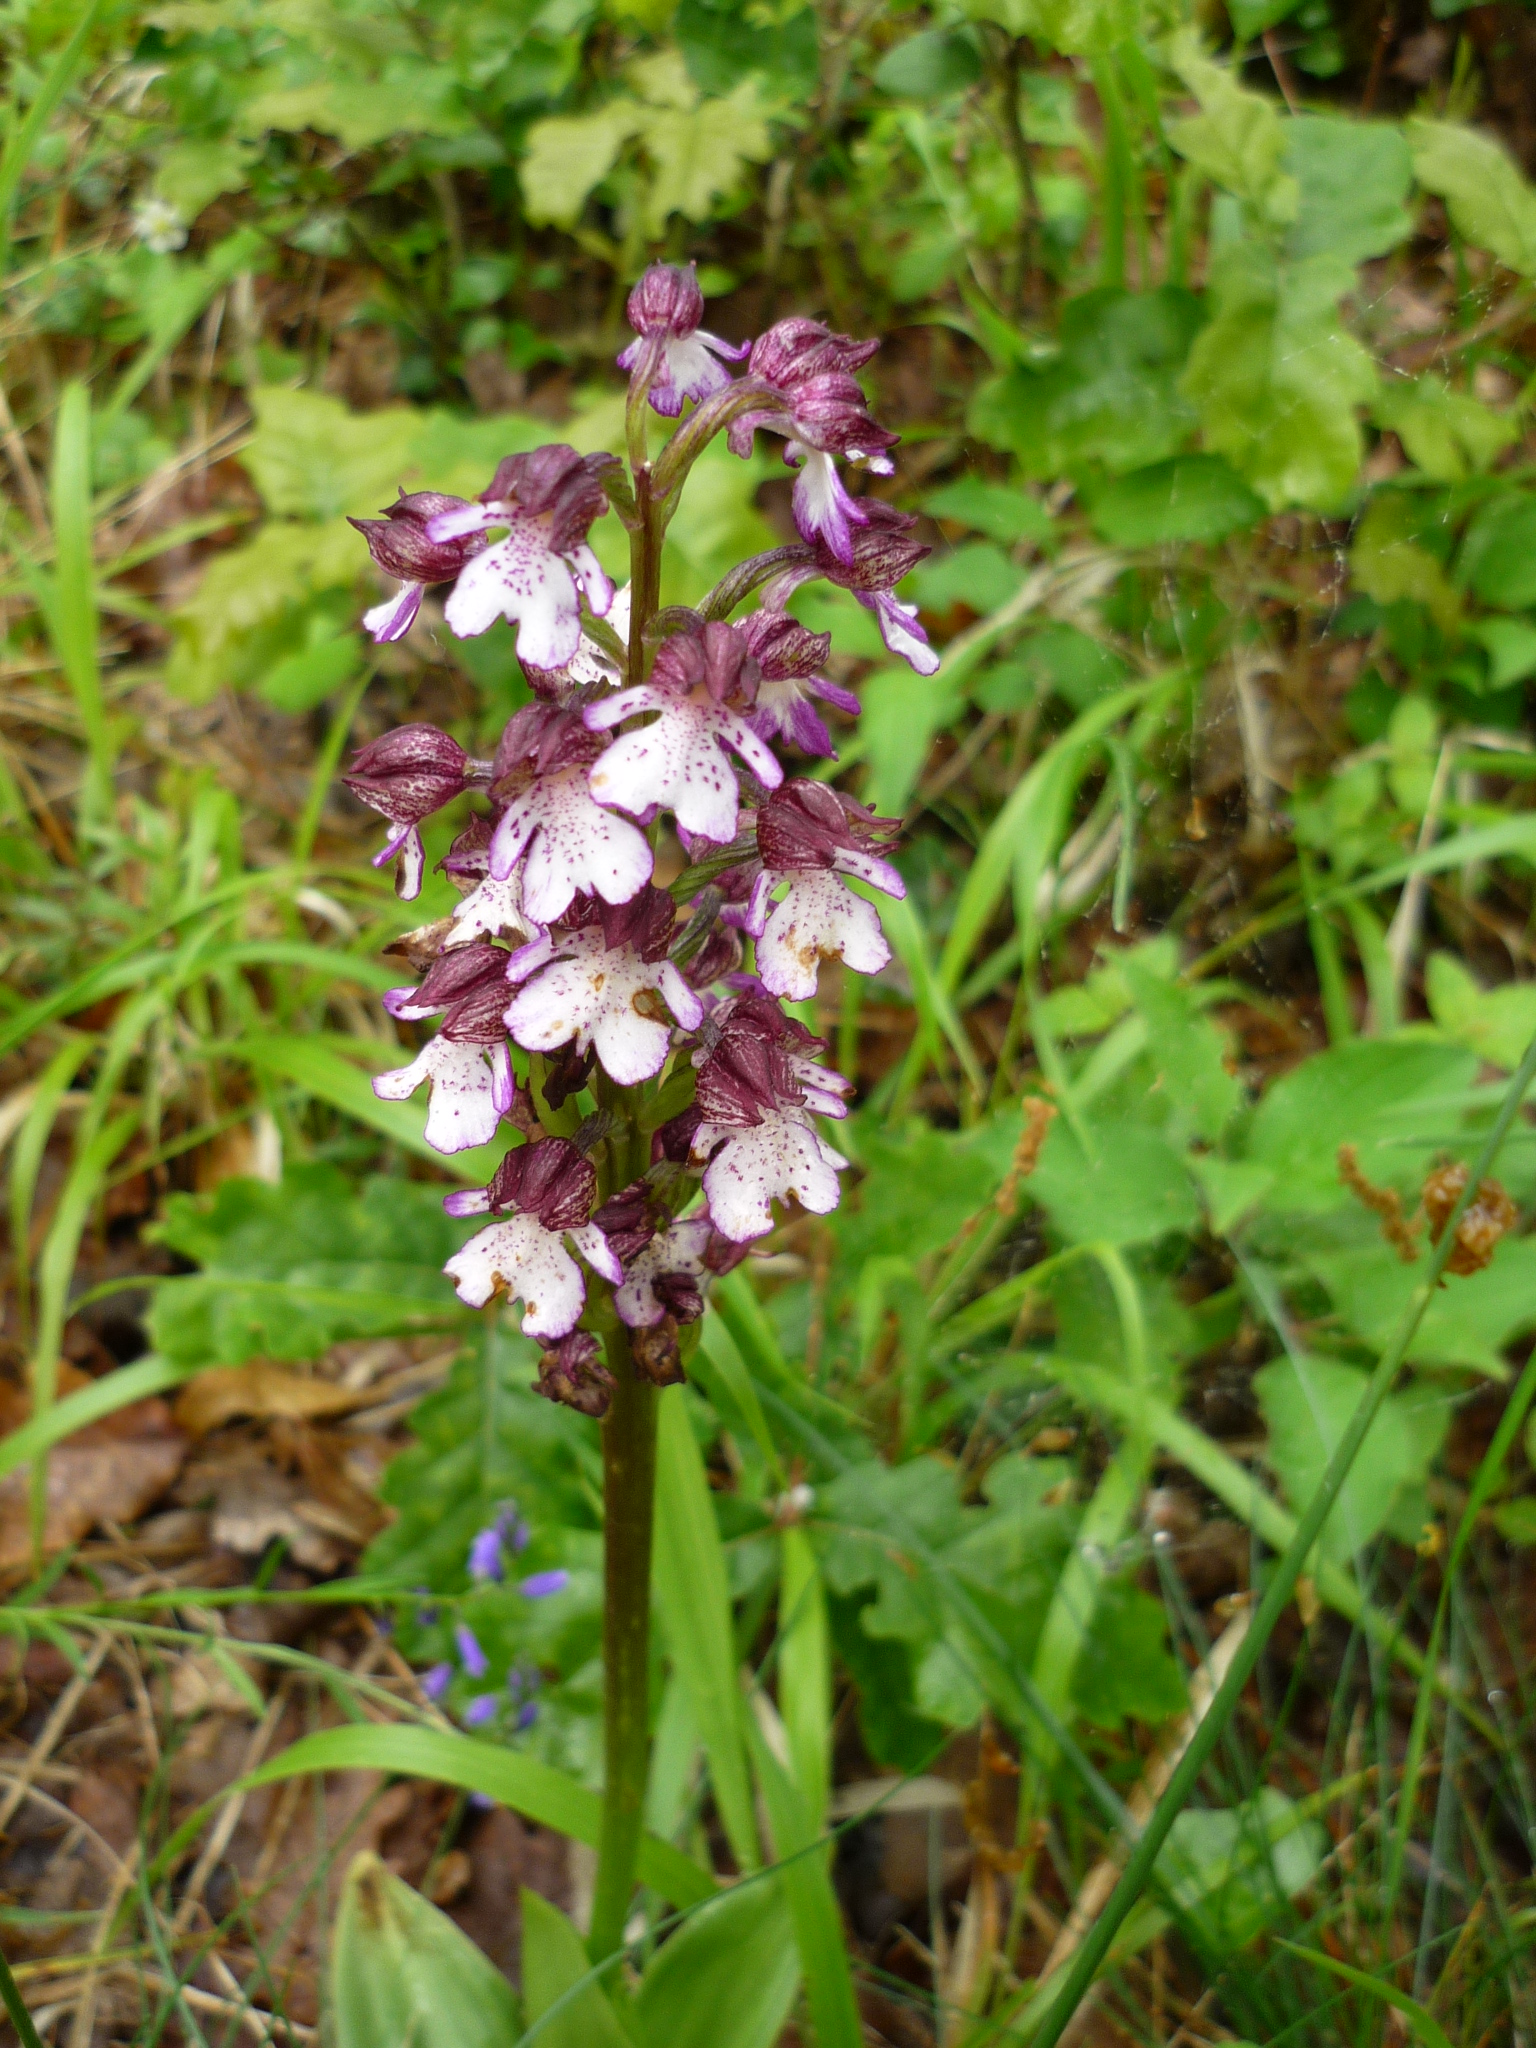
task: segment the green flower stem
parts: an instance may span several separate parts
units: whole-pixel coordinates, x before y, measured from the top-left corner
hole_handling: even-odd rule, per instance
[[[605,1291],[593,1304],[616,1387],[602,1429],[604,1480],[604,1804],[588,1951],[593,1964],[600,1964],[621,1947],[635,1887],[649,1766],[650,1587],[657,1434],[657,1389],[635,1370],[628,1328],[620,1322]],[[631,617],[627,679],[633,685],[645,674],[644,630],[658,607],[663,521],[654,494],[648,465],[633,472],[638,523],[631,531]],[[614,1140],[615,1186],[644,1171],[649,1148],[639,1125],[640,1090],[618,1090],[616,1106],[623,1125]]]
[[[634,1371],[625,1328],[616,1323],[608,1338],[608,1354],[616,1385],[603,1430],[605,1561],[603,1643],[605,1686],[605,1791],[597,1877],[588,1947],[593,1963],[602,1962],[621,1946],[635,1883],[649,1762],[649,1636],[651,1559],[657,1428],[657,1390]]]

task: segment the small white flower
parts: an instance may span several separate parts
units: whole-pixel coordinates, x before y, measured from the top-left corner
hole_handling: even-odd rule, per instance
[[[405,1101],[425,1079],[433,1084],[425,1132],[426,1140],[442,1153],[454,1153],[489,1142],[515,1097],[515,1082],[505,1041],[490,1045],[453,1041],[439,1033],[431,1039],[407,1067],[377,1075],[373,1082],[374,1094],[384,1101]]]
[[[133,231],[147,248],[158,255],[181,250],[187,244],[189,229],[179,209],[172,201],[151,193],[132,210]]]
[[[669,1311],[656,1293],[654,1284],[659,1275],[673,1273],[699,1278],[706,1272],[704,1255],[714,1227],[708,1212],[674,1222],[634,1257],[614,1298],[616,1313],[630,1328],[654,1328]]]
[[[501,1284],[512,1298],[524,1301],[523,1333],[547,1340],[562,1337],[575,1327],[584,1306],[585,1289],[580,1270],[562,1241],[567,1233],[595,1270],[616,1284],[623,1274],[600,1229],[590,1223],[565,1233],[548,1229],[533,1214],[519,1213],[491,1222],[446,1263],[444,1270],[453,1279],[460,1299],[478,1308],[490,1300]]]
[[[753,897],[754,918],[750,915],[745,927],[755,937],[757,971],[769,992],[798,1002],[816,994],[820,961],[836,957],[859,973],[876,973],[889,962],[891,954],[875,907],[852,892],[836,873],[823,869],[801,869],[782,877],[764,876],[767,887]],[[786,891],[781,901],[771,903],[768,892],[782,882]]]
[[[703,1017],[702,1005],[671,960],[647,962],[631,944],[608,949],[600,928],[587,927],[560,937],[555,943],[562,957],[532,979],[506,1011],[506,1023],[517,1043],[531,1050],[553,1051],[575,1037],[579,1053],[594,1045],[603,1069],[620,1085],[631,1086],[660,1072],[670,1047],[670,1032],[664,1022],[640,1009],[637,998],[659,993],[683,1029],[696,1030]]]
[[[504,931],[519,937],[531,936],[532,927],[523,915],[518,874],[515,870],[500,881],[488,875],[460,900],[453,914],[453,922],[444,946],[458,946],[480,936],[495,936]]]
[[[725,1141],[703,1172],[703,1186],[715,1226],[729,1239],[740,1244],[767,1234],[773,1227],[771,1200],[793,1194],[810,1213],[827,1214],[838,1206],[840,1191],[836,1175],[849,1163],[816,1132],[807,1110],[789,1105],[765,1113],[759,1123],[746,1128],[701,1124],[692,1143],[695,1157],[704,1157],[720,1138]]]
[[[736,833],[739,785],[725,749],[733,749],[762,784],[774,789],[784,774],[773,753],[740,714],[697,693],[685,696],[647,684],[623,691],[588,708],[584,716],[590,730],[605,730],[637,711],[654,710],[662,715],[653,723],[620,736],[590,768],[590,789],[598,800],[639,816],[657,805],[669,808],[684,830],[719,843],[729,842]]]
[[[522,908],[527,919],[539,924],[550,924],[567,909],[576,892],[594,893],[610,903],[627,902],[649,879],[654,862],[648,841],[635,826],[597,803],[589,787],[587,766],[579,763],[538,779],[510,803],[495,829],[490,848],[491,877],[505,881],[526,851],[521,873]]]

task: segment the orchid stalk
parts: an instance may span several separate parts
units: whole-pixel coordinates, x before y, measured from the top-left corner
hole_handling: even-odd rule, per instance
[[[393,861],[402,899],[421,891],[424,819],[469,792],[482,802],[440,865],[461,892],[456,913],[402,943],[421,979],[384,999],[399,1021],[441,1020],[412,1062],[374,1084],[391,1101],[431,1084],[426,1137],[446,1154],[485,1144],[509,1124],[513,1141],[488,1185],[448,1196],[449,1213],[488,1219],[445,1269],[465,1302],[521,1301],[521,1330],[542,1346],[537,1391],[600,1422],[605,1476],[605,1796],[589,1950],[599,1962],[620,1948],[633,1897],[649,1756],[650,1558],[658,1392],[683,1380],[709,1285],[775,1227],[775,1203],[823,1215],[837,1206],[845,1162],[823,1127],[847,1114],[848,1081],[819,1062],[826,1046],[782,1006],[814,998],[823,962],[875,973],[891,958],[876,908],[846,877],[898,898],[905,886],[887,857],[894,827],[796,765],[836,755],[822,706],[852,716],[858,698],[822,674],[831,646],[786,610],[793,591],[815,576],[841,584],[874,612],[887,645],[927,675],[938,659],[895,586],[924,553],[909,516],[848,488],[840,463],[888,474],[894,436],[874,423],[855,375],[876,349],[797,316],[739,347],[709,335],[693,269],[655,264],[630,294],[628,463],[555,445],[504,460],[479,501],[407,492],[377,520],[353,521],[399,589],[365,616],[380,642],[415,631],[427,589],[449,584],[442,619],[460,637],[509,621],[533,700],[511,717],[490,761],[475,761],[437,728],[408,724],[360,750],[347,782],[389,825],[376,865]],[[718,432],[744,457],[759,431],[779,436],[794,470],[797,540],[737,567],[695,611],[658,606],[665,532],[696,457]],[[589,546],[591,524],[611,508],[630,532],[630,583],[616,592]],[[654,465],[647,456],[646,410],[678,423]],[[658,859],[687,859],[667,886],[657,886]]]

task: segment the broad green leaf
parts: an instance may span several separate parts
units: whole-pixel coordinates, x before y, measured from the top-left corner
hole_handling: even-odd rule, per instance
[[[647,112],[642,133],[644,150],[654,169],[645,204],[649,234],[659,239],[674,212],[693,222],[708,219],[716,201],[735,190],[747,165],[770,157],[773,148],[768,121],[760,103],[757,79],[744,78],[727,97],[706,99],[693,106],[668,105]]]
[[[1469,524],[1458,567],[1458,580],[1469,582],[1474,593],[1485,602],[1514,612],[1536,604],[1536,494],[1508,489],[1489,499]]]
[[[1414,170],[1408,147],[1396,125],[1330,115],[1307,114],[1284,120],[1284,163],[1299,185],[1299,209],[1287,239],[1287,254],[1296,259],[1325,253],[1354,264],[1386,253],[1411,235],[1414,223],[1405,206]]]
[[[342,515],[372,515],[389,503],[397,488],[427,479],[413,478],[413,457],[422,433],[422,415],[407,406],[391,406],[365,414],[353,413],[339,400],[319,392],[266,385],[250,394],[257,427],[240,457],[271,513],[308,519],[333,519]]]
[[[156,1234],[160,1241],[200,1264],[201,1272],[158,1280],[148,1323],[157,1351],[174,1365],[240,1364],[251,1358],[312,1359],[343,1338],[371,1337],[466,1322],[440,1269],[464,1237],[464,1230],[441,1214],[440,1198],[431,1186],[382,1178],[366,1182],[359,1193],[331,1166],[291,1167],[281,1187],[239,1177],[221,1183],[210,1205],[187,1195],[172,1195]]]
[[[1229,70],[1204,56],[1192,31],[1178,33],[1170,47],[1171,63],[1200,103],[1201,113],[1167,121],[1165,130],[1174,148],[1215,182],[1246,203],[1260,223],[1283,227],[1296,218],[1300,189],[1296,177],[1284,168],[1288,145],[1287,128],[1273,98],[1242,88]]]
[[[1505,267],[1528,276],[1536,274],[1536,194],[1502,144],[1487,135],[1453,123],[1414,116],[1404,124],[1415,175],[1422,187],[1443,197],[1453,228],[1467,241],[1490,252]]]
[[[733,1633],[729,1581],[709,1486],[681,1389],[669,1389],[660,1397],[658,1426],[654,1581],[672,1661],[688,1691],[708,1761],[717,1804],[735,1857],[743,1869],[757,1865],[759,1853],[744,1746],[742,1703]]]
[[[793,1924],[779,1881],[759,1878],[735,1888],[699,1910],[657,1952],[645,1970],[634,2007],[642,2039],[663,2048],[772,2048],[788,2017],[801,1978]]]
[[[389,1871],[374,1853],[356,1855],[346,1874],[335,1923],[331,1961],[331,2016],[338,2048],[447,2048],[512,2048],[518,2035],[516,2001],[511,1985],[449,1917]]]
[[[1415,537],[1420,508],[1415,493],[1388,490],[1375,493],[1355,529],[1350,548],[1350,567],[1355,585],[1383,607],[1406,598],[1423,604],[1443,633],[1453,637],[1461,618],[1461,601],[1439,560]]]
[[[1372,407],[1377,423],[1395,432],[1412,461],[1428,475],[1441,482],[1458,483],[1472,471],[1486,469],[1500,452],[1518,436],[1518,426],[1467,394],[1451,391],[1440,379],[1427,375],[1411,381],[1383,382]]]
[[[1441,951],[1431,955],[1426,968],[1426,994],[1432,1016],[1448,1037],[1478,1053],[1483,1060],[1506,1071],[1514,1071],[1536,1032],[1536,982],[1506,983],[1484,991],[1454,954]]]
[[[1166,286],[1139,295],[1105,286],[1068,301],[1061,314],[1058,354],[1039,366],[1026,362],[980,386],[972,399],[968,423],[979,438],[1016,454],[1028,476],[1052,480],[1084,463],[1102,463],[1114,473],[1133,469],[1173,456],[1187,440],[1195,420],[1180,391],[1180,378],[1202,318],[1200,301],[1178,288]]]
[[[1227,1235],[1237,1223],[1260,1203],[1273,1186],[1275,1177],[1272,1169],[1242,1161],[1228,1161],[1213,1152],[1190,1156],[1188,1165],[1205,1199],[1212,1229],[1218,1234]]]
[[[1324,512],[1338,509],[1346,500],[1361,461],[1362,438],[1357,409],[1373,397],[1377,376],[1371,357],[1338,321],[1337,301],[1353,280],[1350,269],[1328,254],[1281,266],[1255,241],[1226,248],[1212,266],[1213,319],[1193,343],[1182,388],[1197,407],[1207,446],[1227,457],[1274,511],[1293,504]]]
[[[1090,497],[1090,515],[1097,530],[1114,546],[1133,548],[1191,542],[1215,542],[1257,523],[1265,514],[1265,504],[1222,457],[1213,455],[1182,455],[1132,472]]]
[[[521,1954],[524,2017],[540,2048],[633,2048],[599,1981],[585,1982],[592,1969],[581,1936],[562,1912],[543,1897],[524,1886],[520,1892]]]
[[[1143,14],[1137,0],[963,0],[965,11],[975,19],[997,21],[1014,36],[1028,36],[1064,54],[1104,54],[1138,34]]]
[[[1523,620],[1493,617],[1476,621],[1467,628],[1467,637],[1483,647],[1489,658],[1488,688],[1500,691],[1511,683],[1525,680],[1536,672],[1536,627]]]
[[[930,517],[952,520],[1009,548],[1024,540],[1038,547],[1047,543],[1052,535],[1052,520],[1042,503],[1025,491],[968,475],[927,497],[923,508]]]
[[[1371,1181],[1414,1189],[1437,1149],[1435,1100],[1468,1088],[1476,1075],[1476,1056],[1456,1048],[1406,1037],[1352,1041],[1312,1057],[1272,1086],[1255,1114],[1243,1156],[1275,1173],[1275,1185],[1265,1207],[1276,1212],[1322,1213],[1351,1205],[1355,1199],[1338,1179],[1337,1152],[1342,1143],[1355,1144],[1362,1170]],[[1407,1145],[1400,1141],[1422,1135],[1426,1142]]]
[[[1053,1224],[1069,1242],[1126,1245],[1153,1242],[1172,1231],[1190,1234],[1200,1226],[1200,1207],[1182,1157],[1161,1132],[1139,1124],[1088,1124],[1096,1155],[1090,1159],[1066,1117],[1053,1122],[1027,1189],[1046,1210]]]
[[[849,1283],[874,1258],[895,1253],[914,1261],[940,1249],[990,1200],[1007,1170],[1022,1127],[1019,1112],[1014,1110],[986,1119],[966,1131],[940,1130],[915,1117],[899,1125],[875,1127],[860,1120],[855,1145],[864,1176],[829,1220],[839,1239],[841,1267]]]
[[[172,143],[160,156],[152,184],[155,193],[176,207],[183,220],[190,225],[213,199],[224,193],[242,190],[247,181],[252,151],[247,143],[232,137],[218,140],[184,137]]]
[[[624,146],[645,124],[646,108],[629,96],[620,96],[602,107],[581,115],[551,117],[535,122],[529,130],[518,170],[529,222],[569,226],[575,223],[588,196],[611,170]]]
[[[1427,1307],[1407,1355],[1411,1364],[1468,1368],[1502,1380],[1509,1372],[1500,1354],[1504,1347],[1536,1326],[1536,1239],[1518,1238],[1500,1245],[1490,1265],[1476,1274],[1454,1277]],[[1378,1351],[1389,1341],[1422,1274],[1422,1264],[1404,1265],[1395,1250],[1373,1235],[1369,1240],[1305,1252],[1303,1265],[1325,1285],[1338,1315],[1349,1328]]]
[[[922,678],[906,666],[883,668],[861,684],[860,735],[870,765],[865,800],[879,815],[900,816],[905,811],[920,777],[935,736],[961,714],[965,701],[960,692],[947,684],[941,670],[938,676]]]
[[[1266,1459],[1281,1481],[1293,1509],[1299,1511],[1314,1495],[1329,1459],[1360,1402],[1369,1376],[1361,1369],[1314,1357],[1282,1358],[1260,1370],[1254,1381],[1269,1433]],[[1386,1526],[1398,1491],[1424,1478],[1449,1418],[1445,1411],[1410,1407],[1401,1397],[1388,1396],[1320,1536],[1320,1550],[1336,1564],[1348,1568],[1362,1548]]]
[[[911,591],[922,609],[940,612],[959,602],[979,615],[999,608],[1015,595],[1025,580],[1025,572],[993,541],[975,541],[929,558],[914,574]]]
[[[1496,1505],[1490,1512],[1495,1528],[1506,1543],[1522,1548],[1536,1547],[1536,1497],[1522,1496]]]
[[[1202,1010],[1195,992],[1160,975],[1132,949],[1119,960],[1120,973],[1147,1028],[1147,1055],[1157,1075],[1156,1088],[1165,1093],[1175,1112],[1168,1131],[1177,1142],[1195,1138],[1215,1142],[1242,1100],[1242,1085],[1227,1068],[1228,1042]]]
[[[223,687],[253,684],[279,660],[303,650],[312,605],[329,592],[352,592],[368,565],[357,533],[340,519],[314,524],[283,520],[268,522],[248,543],[216,553],[192,594],[170,614],[174,642],[165,680],[174,695],[195,703],[206,702]]]
[[[458,135],[473,126],[469,116],[455,105],[452,74],[432,65],[421,65],[414,82],[365,81],[343,75],[317,79],[309,84],[274,88],[258,93],[245,104],[240,117],[240,132],[255,139],[268,129],[297,134],[310,130],[339,137],[349,151],[361,151],[400,134]]]
[[[1312,1883],[1331,1844],[1326,1829],[1316,1821],[1298,1821],[1294,1802],[1274,1787],[1264,1786],[1250,1802],[1234,1808],[1188,1808],[1176,1818],[1159,1860],[1160,1872],[1176,1907],[1192,1918],[1202,1939],[1224,1954],[1239,1950],[1255,1939],[1293,1897]]]
[[[831,1669],[825,1589],[813,1549],[803,1529],[791,1525],[782,1532],[779,1609],[778,1702],[786,1737],[790,1771],[812,1827],[819,1829],[824,1820],[827,1802],[831,1711]]]
[[[597,1794],[550,1767],[516,1751],[454,1732],[415,1726],[376,1724],[329,1729],[302,1738],[238,1783],[240,1792],[312,1772],[360,1770],[423,1778],[479,1792],[538,1823],[596,1848],[601,1830],[601,1800]],[[712,1877],[670,1845],[643,1837],[638,1860],[641,1880],[681,1907],[696,1904],[716,1895]]]

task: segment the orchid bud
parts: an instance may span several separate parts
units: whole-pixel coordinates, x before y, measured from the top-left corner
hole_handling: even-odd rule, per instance
[[[641,337],[664,336],[670,340],[681,340],[699,327],[704,315],[704,297],[697,280],[696,267],[657,263],[650,266],[629,294],[625,311],[630,325]]]
[[[446,734],[428,723],[412,723],[395,729],[356,752],[351,771],[342,779],[360,800],[396,825],[415,825],[460,795],[468,784],[469,756]]]

